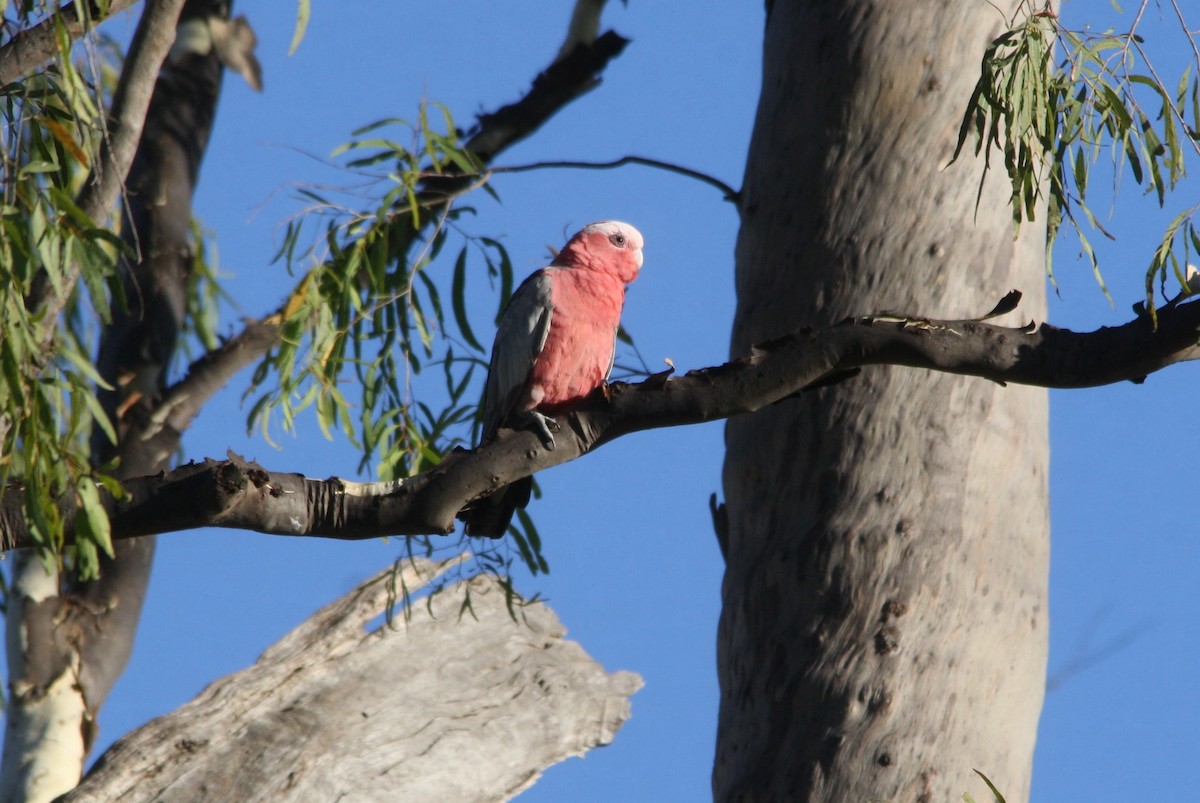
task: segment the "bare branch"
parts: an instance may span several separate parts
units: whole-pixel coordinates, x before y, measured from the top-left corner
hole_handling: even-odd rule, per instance
[[[721,191],[725,200],[737,203],[740,197],[740,192],[721,180],[707,173],[657,159],[632,155],[628,155],[617,159],[603,162],[570,160],[555,160],[543,161],[522,165],[493,167],[485,171],[481,175],[489,176],[502,173],[518,173],[550,168],[589,169],[612,169],[632,164],[646,166],[686,176],[716,188]]]
[[[433,593],[393,627],[372,625],[392,600],[412,594],[463,557],[443,565],[416,558],[376,576],[318,612],[266,650],[254,665],[213,683],[189,703],[123,737],[101,757],[80,786],[64,796],[63,801],[174,800],[246,800],[249,790],[272,790],[264,795],[274,801],[392,800],[449,801],[507,800],[533,784],[547,766],[609,742],[631,714],[629,697],[643,685],[640,677],[628,672],[608,673],[571,640],[552,610],[540,602],[510,609],[511,598],[499,581],[482,575]]]
[[[89,217],[98,222],[112,209],[136,153],[159,71],[175,39],[175,28],[185,0],[161,0],[146,6],[131,42],[113,98],[109,116],[108,131],[100,155],[77,201],[78,205]]]
[[[258,361],[267,350],[278,341],[280,330],[278,315],[264,320],[248,320],[240,333],[192,363],[185,377],[167,389],[153,409],[148,412],[134,410],[130,413],[142,416],[133,424],[122,449],[123,459],[142,461],[159,457],[165,458],[178,452],[181,437],[207,402],[242,370]]]
[[[127,499],[119,503],[109,499],[114,539],[207,526],[248,529],[266,533],[356,540],[384,535],[443,534],[453,531],[455,516],[470,503],[519,478],[574,459],[618,437],[641,430],[698,423],[753,412],[864,366],[886,364],[921,368],[1044,387],[1077,388],[1132,381],[1178,362],[1200,358],[1200,300],[1169,303],[1158,312],[1157,328],[1144,314],[1122,326],[1082,334],[1045,325],[1016,328],[989,324],[980,319],[944,321],[888,314],[850,318],[821,331],[806,329],[755,347],[750,355],[720,366],[691,372],[678,378],[663,373],[638,384],[615,383],[558,418],[560,429],[555,450],[546,451],[531,431],[507,431],[475,451],[453,451],[438,468],[395,483],[351,483],[336,478],[321,480],[269,470],[231,455],[227,460],[188,465],[167,473],[126,482]],[[31,544],[21,514],[21,489],[9,488],[0,511],[0,542],[6,550]],[[73,500],[63,500],[64,520],[73,521]]]
[[[51,15],[30,28],[19,32],[0,48],[0,85],[12,83],[31,70],[43,64],[53,56],[58,47],[55,15]],[[62,5],[57,13],[69,37],[74,40],[88,32],[88,23],[93,27],[109,17],[133,5],[136,0],[110,0],[103,9],[95,2],[88,2],[87,7],[86,22],[80,16],[77,3],[69,2]]]
[[[535,79],[530,91],[518,101],[479,117],[477,125],[469,134],[465,147],[486,164],[509,147],[530,135],[567,104],[599,85],[601,73],[610,61],[622,53],[629,40],[612,31],[607,31],[589,44],[578,44],[569,55],[559,58]]]

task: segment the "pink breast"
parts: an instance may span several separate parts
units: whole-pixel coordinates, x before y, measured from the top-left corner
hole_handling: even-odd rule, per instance
[[[619,322],[624,296],[624,285],[618,278],[595,271],[575,268],[557,271],[554,276],[552,299],[554,309],[546,342],[531,371],[528,390],[532,399],[537,400],[537,409],[545,412],[580,400],[601,384],[607,376],[613,357],[614,335]]]

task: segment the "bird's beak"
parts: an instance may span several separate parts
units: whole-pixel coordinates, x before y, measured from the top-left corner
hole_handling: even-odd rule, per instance
[[[638,249],[636,252],[636,261],[639,271],[642,267],[644,258],[642,250]]]

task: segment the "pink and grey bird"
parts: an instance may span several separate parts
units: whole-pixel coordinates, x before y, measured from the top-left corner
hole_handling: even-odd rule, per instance
[[[483,442],[493,438],[501,427],[527,427],[537,432],[547,450],[555,447],[549,416],[583,399],[607,380],[613,365],[616,337],[627,285],[635,279],[643,263],[643,236],[631,225],[611,220],[589,224],[573,236],[548,267],[535,272],[518,287],[501,319],[493,348],[483,404]],[[465,512],[467,534],[500,538],[504,534],[516,508],[527,505],[533,480],[526,478],[499,489]]]

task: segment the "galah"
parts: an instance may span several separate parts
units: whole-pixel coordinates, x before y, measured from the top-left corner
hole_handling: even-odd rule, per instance
[[[605,383],[613,367],[616,337],[627,285],[635,279],[643,263],[643,236],[633,226],[615,220],[589,224],[573,236],[550,264],[529,276],[513,295],[501,319],[493,347],[483,403],[483,429],[481,443],[493,438],[501,427],[533,428],[547,449],[554,449],[554,421],[546,417],[571,406]],[[529,477],[503,487],[465,512],[466,532],[474,536],[501,537],[507,529],[516,508],[527,505],[533,481]]]

